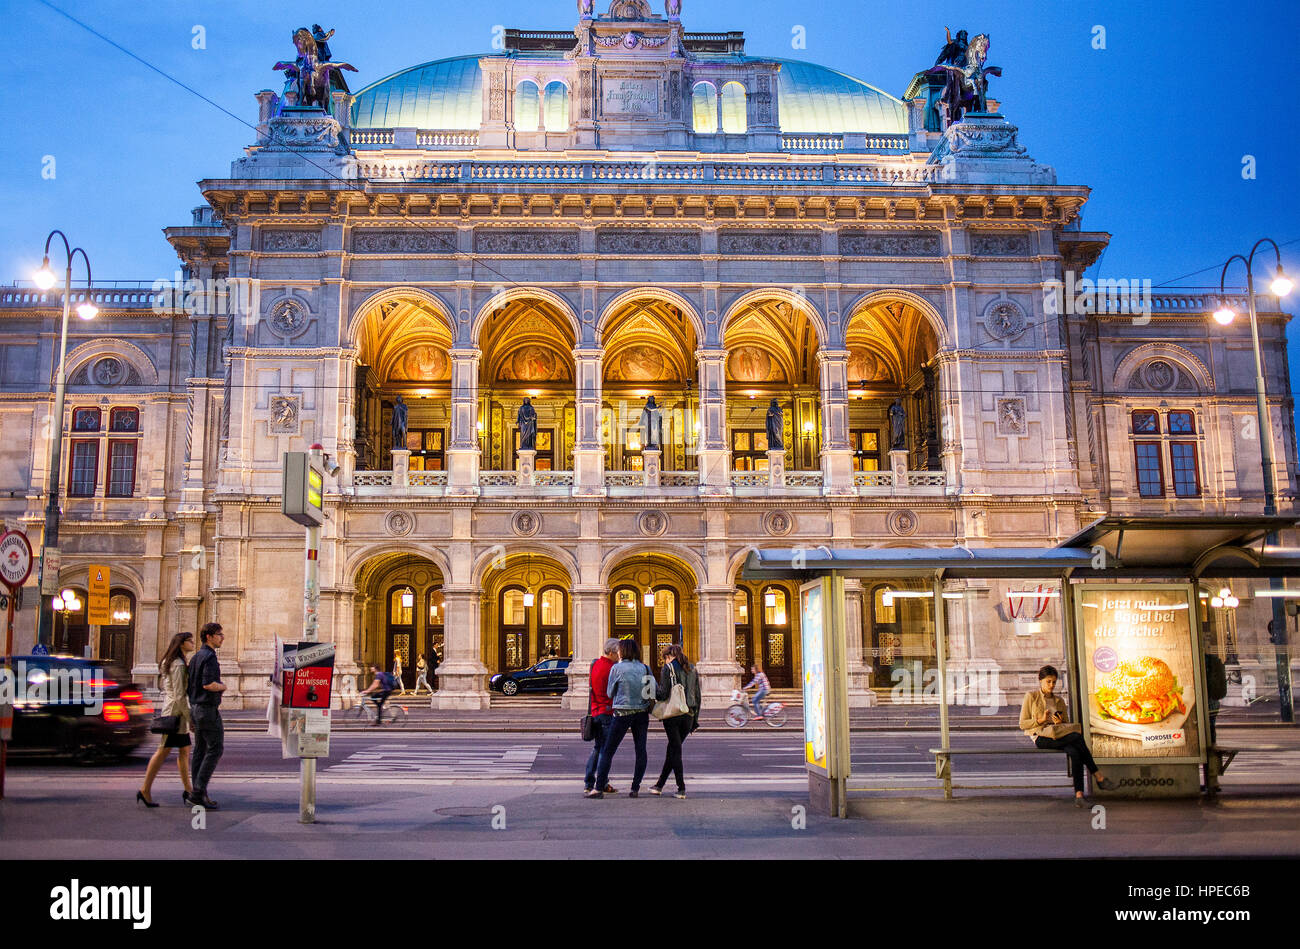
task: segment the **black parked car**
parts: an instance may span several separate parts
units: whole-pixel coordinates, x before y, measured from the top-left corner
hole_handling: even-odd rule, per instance
[[[494,675],[489,681],[489,689],[508,695],[513,695],[519,692],[565,692],[568,687],[567,670],[572,658],[553,658],[544,660],[530,668],[512,673]]]
[[[9,664],[13,672],[14,716],[11,753],[70,756],[85,764],[110,755],[125,757],[146,740],[155,709],[123,668],[106,661],[54,655],[15,656]]]

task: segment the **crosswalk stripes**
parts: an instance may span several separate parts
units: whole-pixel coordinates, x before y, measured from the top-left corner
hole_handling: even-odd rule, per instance
[[[371,746],[323,769],[325,774],[410,774],[454,776],[470,775],[493,777],[506,777],[526,775],[531,771],[539,751],[539,745],[513,745],[502,749],[450,748],[422,750],[399,744],[380,744]]]

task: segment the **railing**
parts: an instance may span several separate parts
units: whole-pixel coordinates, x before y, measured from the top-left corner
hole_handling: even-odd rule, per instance
[[[782,137],[782,149],[788,151],[841,151],[844,147],[844,140],[842,136],[823,136],[790,135]]]
[[[462,163],[451,162],[383,159],[377,160],[361,159],[358,164],[358,174],[365,178],[401,180],[440,180],[459,179],[462,174]]]
[[[518,474],[514,471],[504,471],[491,470],[479,472],[479,485],[485,487],[518,485]]]
[[[93,287],[90,296],[92,301],[102,308],[120,308],[124,309],[153,308],[160,295],[151,289],[153,285],[140,282],[137,287],[129,289],[113,287]],[[63,296],[61,281],[58,287],[43,291],[37,288],[16,287],[0,289],[0,306],[38,306],[61,307]],[[74,304],[84,298],[85,291],[74,284],[71,297]],[[217,299],[224,298],[225,294],[216,294]],[[173,289],[173,285],[169,283],[168,290]]]
[[[906,486],[913,487],[935,486],[942,487],[946,485],[946,476],[944,472],[938,471],[908,471],[906,475]]]
[[[834,169],[834,180],[839,183],[885,183],[904,182],[927,183],[937,180],[938,166],[889,164],[885,165],[837,165]]]
[[[854,487],[881,488],[892,488],[894,482],[893,473],[889,471],[863,471],[854,473]]]
[[[698,469],[688,471],[662,471],[660,477],[660,487],[685,487],[698,486],[700,480]]]
[[[349,135],[349,139],[354,146],[363,145],[393,145],[394,134],[392,129],[371,129],[352,129]]]
[[[479,140],[479,134],[477,130],[418,130],[416,137],[417,144],[422,147],[462,148],[467,147],[477,147]]]
[[[606,487],[633,487],[643,485],[645,477],[644,472],[634,471],[606,471],[604,477]]]
[[[573,486],[575,482],[573,471],[534,471],[534,485],[541,487],[550,487]]]
[[[824,474],[820,472],[794,472],[786,470],[785,479],[786,487],[821,487],[824,482]]]
[[[715,181],[759,181],[763,182],[784,181],[796,181],[821,182],[824,177],[821,165],[794,165],[788,164],[766,165],[743,163],[714,163],[713,168]]]
[[[770,475],[764,471],[733,471],[729,474],[732,487],[767,487],[770,482]]]
[[[470,179],[475,180],[579,180],[589,177],[585,172],[584,163],[519,163],[515,162],[489,163],[470,163]]]
[[[393,474],[392,470],[384,471],[354,471],[353,476],[353,486],[393,486]]]
[[[448,473],[444,471],[418,471],[408,473],[408,483],[412,486],[429,487],[446,486],[448,482]]]

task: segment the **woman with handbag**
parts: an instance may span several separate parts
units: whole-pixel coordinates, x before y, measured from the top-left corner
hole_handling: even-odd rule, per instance
[[[681,646],[674,643],[664,648],[657,692],[660,701],[651,712],[661,720],[668,742],[665,761],[657,783],[650,788],[650,794],[661,795],[671,770],[676,782],[676,797],[682,800],[686,797],[683,772],[682,747],[687,736],[697,728],[700,705],[700,690],[698,673],[688,660]]]
[[[1093,774],[1095,784],[1103,790],[1111,790],[1114,786],[1098,769],[1082,735],[1080,724],[1066,722],[1067,710],[1064,701],[1053,693],[1060,675],[1054,666],[1046,665],[1038,671],[1040,686],[1026,694],[1022,702],[1019,726],[1034,742],[1037,748],[1045,750],[1063,750],[1071,760],[1076,806],[1084,806],[1084,790],[1083,773],[1085,769]]]
[[[149,760],[143,785],[137,792],[136,800],[150,808],[159,806],[151,799],[152,784],[172,748],[178,748],[178,764],[183,787],[183,799],[188,805],[192,791],[189,758],[191,717],[187,694],[188,660],[196,649],[192,632],[175,634],[159,662],[160,672],[159,681],[163,697],[161,711],[151,727],[151,731],[162,734],[160,745]]]

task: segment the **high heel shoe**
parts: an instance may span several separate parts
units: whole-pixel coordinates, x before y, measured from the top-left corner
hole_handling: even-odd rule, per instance
[[[142,790],[137,790],[136,799],[137,802],[143,804],[148,808],[155,808],[160,806],[160,805],[145,798]]]

